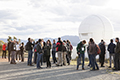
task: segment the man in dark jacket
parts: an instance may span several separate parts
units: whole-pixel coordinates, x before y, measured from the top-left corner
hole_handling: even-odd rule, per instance
[[[29,66],[33,66],[32,63],[32,56],[33,52],[32,51],[33,47],[32,40],[31,38],[28,38],[28,41],[26,45],[26,49],[28,52],[28,60],[27,65]]]
[[[101,67],[106,67],[102,65],[104,65],[105,57],[106,52],[105,43],[103,40],[99,46],[101,51],[101,52],[99,56],[99,59],[101,60],[99,60],[101,64]]]
[[[56,45],[56,49],[58,56],[58,61],[56,65],[58,66],[62,66],[63,64],[63,60],[62,56],[63,56],[62,48],[63,44],[60,37],[59,39],[58,37],[58,41]]]
[[[111,61],[112,59],[111,58],[113,57],[113,61],[114,61],[115,49],[116,46],[115,45],[113,42],[113,38],[112,40],[111,38],[110,43],[108,46],[108,49],[107,49],[109,52],[109,60],[110,64],[109,68],[111,68]]]
[[[40,62],[42,58],[43,49],[42,48],[42,41],[43,40],[39,39],[38,44],[36,48],[37,54],[37,62],[36,66],[37,64],[37,69],[42,69],[41,65],[40,67]]]
[[[8,60],[10,63],[10,57],[11,49],[10,44],[11,46],[11,39],[8,43],[7,47],[8,51]]]
[[[115,69],[112,70],[116,70],[116,71],[120,69],[120,45],[119,38],[116,38],[115,40],[117,44],[115,50]]]
[[[85,45],[83,44],[86,44],[86,41],[84,40],[78,44],[77,47],[78,60],[77,61],[77,71],[79,67],[79,59],[83,58],[82,59],[82,70],[84,70],[84,64],[85,52]]]
[[[16,40],[12,41],[10,46],[11,48],[11,60],[10,64],[16,64],[15,59],[16,46],[15,43],[16,45],[16,41],[14,41]]]

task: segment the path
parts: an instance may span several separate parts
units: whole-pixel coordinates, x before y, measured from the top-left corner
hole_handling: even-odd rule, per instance
[[[10,64],[7,62],[0,62],[0,80],[120,80],[120,75],[116,74],[112,74],[107,72],[105,68],[102,68],[98,71],[90,71],[88,67],[86,65],[85,69],[87,70],[81,70],[81,69],[77,71],[75,70],[76,66],[70,66],[56,67],[56,66],[52,64],[52,68],[50,69],[46,69],[45,66],[46,68],[45,64],[44,67],[43,65],[44,69],[36,69],[36,66],[32,66],[32,67],[26,65],[26,62],[22,63],[19,63],[15,65],[11,64]]]

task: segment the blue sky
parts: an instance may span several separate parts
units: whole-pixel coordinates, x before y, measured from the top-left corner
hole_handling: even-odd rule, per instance
[[[115,30],[116,31],[120,31],[120,8],[120,4],[119,6],[120,1],[118,0],[0,0],[0,34],[1,34],[0,38],[6,38],[10,35],[11,36],[15,36],[22,39],[27,39],[28,37],[37,38],[41,38],[50,37],[55,38],[60,36],[69,35],[78,35],[78,29],[81,22],[83,20],[88,16],[94,14],[98,14],[106,16],[111,22],[112,23]]]

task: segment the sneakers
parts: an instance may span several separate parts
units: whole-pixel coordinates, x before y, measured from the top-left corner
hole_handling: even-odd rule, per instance
[[[21,60],[18,61],[21,62]]]
[[[111,68],[111,66],[107,67],[110,68]]]
[[[82,70],[85,70],[83,67]]]
[[[16,62],[18,62],[17,59]]]

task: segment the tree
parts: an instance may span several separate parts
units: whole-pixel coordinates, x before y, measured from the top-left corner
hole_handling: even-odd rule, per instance
[[[17,39],[14,35],[13,39],[17,40]]]
[[[1,39],[0,42],[0,54],[2,50],[2,46],[4,43]]]
[[[18,39],[19,44],[21,41],[21,39]]]
[[[13,37],[9,36],[8,37],[7,41],[9,42],[12,38]]]

